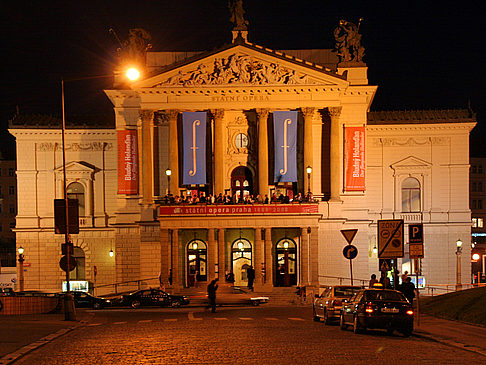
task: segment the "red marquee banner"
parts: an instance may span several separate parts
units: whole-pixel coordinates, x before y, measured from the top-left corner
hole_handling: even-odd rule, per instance
[[[318,204],[256,204],[252,205],[183,205],[161,206],[159,208],[159,216],[174,215],[242,215],[247,214],[252,215],[281,214],[318,213]]]
[[[118,194],[127,194],[129,195],[138,194],[138,167],[137,144],[137,130],[118,130]]]
[[[345,191],[365,191],[365,173],[366,169],[365,160],[365,126],[360,127],[345,127],[345,134]]]

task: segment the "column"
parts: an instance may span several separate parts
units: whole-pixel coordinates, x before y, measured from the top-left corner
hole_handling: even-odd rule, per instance
[[[300,254],[301,252],[301,257],[300,261],[301,265],[300,269],[301,273],[301,285],[305,285],[305,286],[309,285],[310,280],[309,273],[309,237],[308,228],[301,228],[301,247]]]
[[[313,142],[312,123],[314,115],[316,108],[302,108],[301,110],[304,117],[304,167],[303,165],[305,179],[303,180],[306,181],[307,179],[306,169],[309,165],[313,169],[315,168],[313,164]],[[304,184],[304,192],[310,191],[313,192],[312,185],[312,180],[310,183],[311,187],[307,187],[307,189],[305,189],[306,184]]]
[[[318,270],[318,266],[319,262],[318,257],[318,227],[309,227],[310,231],[309,236],[310,244],[309,242],[310,250],[309,256],[310,264],[309,263],[310,270],[310,284],[315,288],[319,288]]]
[[[265,238],[264,242],[265,256],[265,271],[266,275],[264,287],[268,289],[273,287],[273,271],[274,273],[273,267],[274,265],[272,251],[273,253],[272,246],[272,239],[271,228],[265,228]]]
[[[223,229],[219,229],[218,232],[218,266],[219,272],[218,277],[220,282],[224,282],[225,278],[226,267],[225,256],[225,230]]]
[[[178,289],[182,287],[181,274],[180,276],[179,253],[179,241],[178,230],[176,229],[172,231],[171,249],[172,261],[172,283],[173,288],[177,291]]]
[[[152,156],[153,160],[153,173],[152,171],[153,177],[153,197],[160,197],[160,177],[159,154],[159,121],[152,117],[152,136],[153,152]],[[165,167],[164,170],[165,172]]]
[[[269,197],[268,174],[268,127],[267,120],[268,122],[269,109],[256,109],[257,116],[258,120],[258,170],[259,192],[260,195],[263,199],[267,194]]]
[[[141,110],[140,114],[141,116],[141,144],[140,148],[141,152],[139,162],[140,169],[142,173],[141,179],[142,185],[142,204],[148,205],[153,203],[153,189],[152,191],[153,183],[152,174],[153,170],[152,151],[152,142],[151,135],[152,123],[154,114],[152,110]]]
[[[170,188],[171,194],[175,195],[179,195],[179,167],[178,144],[178,129],[177,125],[179,110],[168,110],[166,113],[169,119],[169,167],[172,172],[170,182]]]
[[[216,244],[217,246],[217,242],[215,239],[215,229],[211,228],[208,231],[208,237],[207,260],[207,278],[208,282],[209,282],[215,278],[215,271],[216,255],[217,249]]]
[[[224,109],[217,109],[215,110],[211,110],[214,120],[214,188],[213,192],[216,197],[220,193],[224,193],[224,127]],[[221,273],[221,266],[220,268],[220,275]]]
[[[340,132],[339,127],[339,119],[342,107],[329,107],[328,109],[331,121],[330,136],[330,169],[331,191],[331,200],[340,201],[341,184],[340,167],[340,140],[339,136]]]
[[[165,286],[168,287],[170,285],[168,280],[169,276],[170,260],[170,233],[168,229],[160,229],[160,244],[161,242],[160,250],[161,248],[160,257],[161,257],[160,268],[161,277]]]
[[[257,290],[263,287],[262,274],[262,264],[264,264],[264,242],[262,239],[261,228],[256,228],[255,230],[254,259],[253,266],[255,270],[255,277],[254,288]]]

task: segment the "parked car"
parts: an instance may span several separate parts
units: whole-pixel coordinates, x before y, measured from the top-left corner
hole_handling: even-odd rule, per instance
[[[122,296],[121,301],[122,305],[128,305],[134,308],[138,308],[141,306],[148,306],[171,307],[178,307],[189,304],[189,299],[185,296],[172,295],[158,289],[144,289]]]
[[[388,334],[392,334],[394,330],[400,331],[404,336],[408,337],[413,331],[414,312],[412,306],[401,292],[395,290],[383,289],[364,289],[355,294],[342,308],[340,319],[340,326],[343,331],[348,325],[352,325],[354,333],[358,333],[368,328],[375,329],[386,329]]]
[[[72,293],[74,301],[76,307],[85,308],[102,309],[106,307],[111,307],[113,304],[112,300],[107,298],[97,297],[85,292],[79,291],[73,291]]]
[[[248,292],[238,286],[226,285],[222,284],[224,285],[220,285],[216,295],[216,301],[217,305],[250,305],[257,306],[261,304],[268,303],[270,297],[254,295],[252,292]]]
[[[336,286],[327,286],[321,295],[317,294],[315,296],[313,304],[313,317],[314,321],[319,321],[323,319],[325,324],[327,325],[334,321],[339,321],[340,316],[343,303],[345,303],[357,292],[363,288],[359,286],[340,285]]]

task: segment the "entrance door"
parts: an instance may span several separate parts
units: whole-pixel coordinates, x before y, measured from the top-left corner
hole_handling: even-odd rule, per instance
[[[191,286],[195,286],[197,282],[202,281],[207,281],[207,249],[206,245],[203,241],[195,239],[188,244],[187,251],[187,285],[191,287]]]
[[[276,248],[276,286],[282,286],[286,287],[298,284],[297,283],[297,254],[296,245],[292,239],[284,238],[277,243]]]
[[[231,176],[231,183],[232,193],[233,197],[236,193],[237,199],[252,195],[253,193],[253,187],[252,174],[250,170],[245,166],[239,166],[232,171]]]
[[[247,286],[248,281],[247,276],[247,268],[252,265],[252,248],[251,244],[247,239],[239,238],[233,243],[232,248],[232,268],[235,280],[234,285],[239,286]]]

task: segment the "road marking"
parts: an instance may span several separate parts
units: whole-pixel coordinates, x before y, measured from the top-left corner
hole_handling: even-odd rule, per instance
[[[242,320],[246,320],[249,321],[253,320],[253,318],[247,317],[241,317],[238,319]]]
[[[296,318],[298,317],[294,318],[288,318],[289,320],[300,321],[304,321],[304,319],[300,318]]]
[[[113,322],[114,325],[124,324],[128,323],[125,321],[122,321],[118,322]]]
[[[202,318],[196,317],[194,317],[194,313],[193,312],[189,312],[188,315],[188,319],[191,320],[202,320]]]
[[[216,317],[213,319],[218,320],[228,320],[228,318],[222,317]]]
[[[176,322],[177,320],[177,318],[172,318],[168,319],[164,319],[164,322]]]
[[[101,323],[91,323],[93,324],[89,324],[89,326],[99,326],[103,324]]]
[[[273,321],[277,321],[278,319],[279,318],[270,317],[266,317],[265,320]]]
[[[139,320],[138,323],[147,323],[152,322],[152,320]]]

